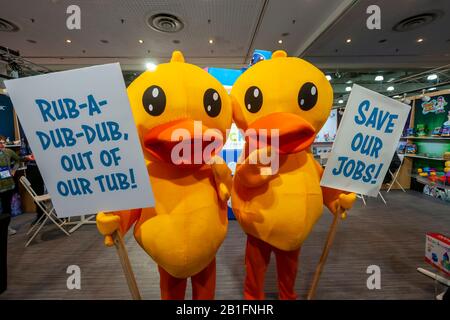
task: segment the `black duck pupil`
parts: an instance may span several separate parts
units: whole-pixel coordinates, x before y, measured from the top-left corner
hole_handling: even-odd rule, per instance
[[[307,111],[311,109],[316,105],[318,97],[318,92],[317,88],[313,83],[307,82],[301,88],[298,95],[298,103],[301,109],[305,111]]]
[[[163,113],[166,105],[166,97],[164,92],[162,88],[158,86],[152,86],[147,88],[143,96],[142,101],[144,108],[149,115],[157,116]]]
[[[215,117],[220,114],[221,108],[221,100],[220,96],[216,90],[210,88],[206,90],[204,95],[203,102],[206,113],[211,117]]]
[[[249,88],[248,88],[245,95],[244,101],[246,109],[250,112],[255,113],[259,111],[263,103],[263,96],[261,91],[258,87],[254,86],[253,86]]]

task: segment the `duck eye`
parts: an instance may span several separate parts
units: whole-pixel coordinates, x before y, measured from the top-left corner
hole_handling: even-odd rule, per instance
[[[203,99],[203,104],[206,112],[210,117],[214,117],[218,116],[221,110],[221,99],[219,93],[214,89],[210,88],[205,91]]]
[[[258,87],[254,86],[253,86],[249,88],[248,88],[246,92],[244,100],[246,109],[250,112],[252,113],[256,113],[260,110],[263,103],[263,95],[261,91]]]
[[[317,88],[313,83],[309,82],[306,82],[301,88],[298,95],[298,104],[302,110],[307,111],[313,108],[317,102],[318,98],[318,92]]]
[[[158,116],[163,113],[166,105],[166,97],[164,92],[162,88],[158,86],[154,85],[146,89],[143,95],[142,100],[143,105],[146,112],[153,116]]]

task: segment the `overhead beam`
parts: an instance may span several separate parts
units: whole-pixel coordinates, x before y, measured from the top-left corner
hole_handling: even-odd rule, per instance
[[[341,18],[352,8],[361,0],[343,0],[341,3],[330,15],[316,30],[305,42],[303,42],[296,52],[294,56],[302,57],[306,52],[321,35],[325,33],[341,20]]]
[[[267,8],[268,6],[269,0],[264,0],[261,10],[259,14],[258,20],[253,31],[251,40],[247,50],[247,52],[243,62],[245,64],[248,62],[252,53],[252,49],[258,32],[260,28],[261,24]]]

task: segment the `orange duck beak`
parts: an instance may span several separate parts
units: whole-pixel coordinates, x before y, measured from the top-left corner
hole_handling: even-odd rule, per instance
[[[184,167],[191,167],[200,166],[206,163],[220,150],[223,145],[223,137],[219,130],[211,129],[203,125],[200,121],[196,121],[188,119],[182,119],[163,124],[150,129],[144,137],[144,147],[152,156],[161,161]]]
[[[312,125],[300,116],[291,113],[283,112],[278,112],[262,117],[250,124],[249,129],[254,129],[247,132],[251,133],[246,135],[247,144],[248,144],[262,148],[269,145],[273,148],[276,148],[280,154],[285,154],[296,153],[306,149],[314,142],[316,132]],[[275,144],[277,134],[278,136],[278,148]],[[251,134],[252,131],[257,134]]]

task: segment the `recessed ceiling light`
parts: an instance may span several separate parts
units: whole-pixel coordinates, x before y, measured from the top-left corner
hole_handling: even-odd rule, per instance
[[[436,87],[432,87],[427,90],[429,91],[433,91],[438,89]]]
[[[281,39],[277,41],[279,42],[277,43],[282,44],[283,41]]]
[[[429,81],[433,80],[436,80],[438,78],[437,74],[430,74],[429,76],[428,74],[427,80],[431,80]]]
[[[67,42],[65,43],[69,43],[73,42],[69,39],[64,40]]]
[[[399,95],[396,95],[392,97],[395,99],[397,99],[403,97]]]
[[[333,80],[331,79],[333,78],[329,75],[326,75],[326,79],[329,81]]]
[[[342,99],[337,102],[340,104],[342,104],[344,101]]]
[[[149,62],[147,63],[146,64],[146,69],[149,71],[155,71],[157,67],[157,65],[153,63]]]
[[[420,43],[424,41],[424,39],[423,38],[419,38],[415,41],[418,43]]]
[[[375,81],[383,81],[384,79],[385,78],[381,75],[377,75],[375,78]]]
[[[351,38],[347,38],[349,39],[346,39],[346,43],[351,43],[352,39]]]
[[[144,40],[140,39],[137,41],[141,44],[145,43],[144,42]]]
[[[387,89],[387,91],[393,91],[396,89],[392,86],[389,86]]]
[[[345,89],[346,92],[349,92],[353,89],[349,86],[347,86]]]
[[[209,44],[213,44],[214,43],[213,39],[209,39]]]

